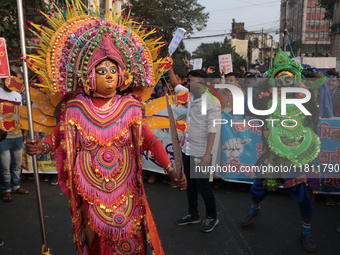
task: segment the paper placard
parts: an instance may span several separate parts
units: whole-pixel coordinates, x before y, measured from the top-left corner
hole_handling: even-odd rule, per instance
[[[186,31],[185,29],[181,28],[177,28],[177,29],[173,38],[169,46],[169,48],[168,50],[170,55],[172,55],[176,50],[182,40],[183,37]]]
[[[226,54],[224,55],[219,55],[219,65],[220,71],[221,73],[224,68],[226,69],[226,74],[232,72],[233,72],[232,59],[232,58],[231,54]]]
[[[198,58],[200,59],[194,59],[194,63],[193,70],[201,70],[202,68],[202,62],[203,62],[202,58]]]
[[[10,76],[10,71],[8,57],[6,45],[6,42],[4,38],[0,38],[0,78],[6,78]]]

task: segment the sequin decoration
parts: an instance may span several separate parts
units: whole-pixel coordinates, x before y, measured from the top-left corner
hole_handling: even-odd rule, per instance
[[[90,150],[88,151],[95,149],[97,146],[98,145],[94,142],[89,140],[85,137],[81,137],[80,141],[82,146],[85,150]]]
[[[119,225],[123,223],[125,219],[124,215],[120,214],[116,214],[114,218],[114,222]]]
[[[133,241],[132,239],[127,239],[129,240],[125,240],[121,242],[118,248],[121,253],[124,254],[135,254],[136,249],[136,245]]]
[[[106,190],[110,191],[114,189],[116,185],[115,184],[113,181],[108,181],[110,182],[105,182],[105,184],[104,185]]]
[[[101,148],[98,152],[96,156],[96,158],[101,167],[102,167],[108,170],[112,170],[113,166],[114,168],[118,162],[119,155],[120,155],[118,150],[116,148],[112,147],[107,147],[105,148]]]

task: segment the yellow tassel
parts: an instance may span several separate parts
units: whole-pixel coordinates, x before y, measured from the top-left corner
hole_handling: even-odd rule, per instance
[[[63,24],[65,22],[67,21],[65,20],[64,17],[62,13],[56,4],[53,2],[54,7],[56,8],[59,13],[59,18]]]

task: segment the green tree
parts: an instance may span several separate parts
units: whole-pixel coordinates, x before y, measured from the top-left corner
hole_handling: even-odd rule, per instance
[[[192,54],[192,58],[196,59],[197,58],[202,58],[203,60],[203,67],[209,68],[207,67],[212,66],[214,66],[218,71],[219,69],[219,63],[218,56],[221,55],[228,54],[232,54],[233,69],[236,73],[241,69],[238,69],[242,66],[246,66],[246,60],[233,50],[230,43],[229,44],[227,40],[224,42],[202,43]]]
[[[20,55],[20,40],[18,19],[17,6],[17,1],[13,0],[0,1],[0,37],[5,38],[7,46],[9,58],[11,60],[17,60]],[[44,0],[23,0],[24,11],[25,19],[24,19],[26,27],[26,20],[32,20],[37,23],[43,23],[44,19],[37,11],[37,9],[44,11],[48,10],[46,4]],[[28,39],[32,37],[32,35],[30,32],[26,32],[26,38]]]
[[[164,35],[164,40],[170,43],[176,28],[182,27],[187,31],[186,35],[192,34],[195,30],[200,31],[204,29],[208,20],[209,14],[204,12],[205,7],[201,6],[196,0],[142,0],[144,1],[136,0],[131,0],[128,5],[132,7],[132,15],[134,19],[141,20],[145,19],[144,25],[150,29],[158,25],[158,36]],[[185,67],[182,60],[186,54],[189,59],[190,55],[186,50],[183,43],[181,43],[177,50],[173,55],[174,63],[174,69],[178,71],[181,74],[185,74]],[[167,55],[168,51],[168,47],[163,47],[160,54],[163,57]]]
[[[187,32],[187,34],[192,34],[195,29],[199,31],[205,28],[210,13],[204,13],[204,7],[197,3],[197,0],[160,0],[156,1],[152,0],[131,0],[130,3],[134,17],[140,20],[145,19],[145,25],[153,27],[158,26],[161,33],[165,35],[165,39],[171,39],[175,28],[180,27],[184,28]]]
[[[332,20],[333,18],[334,11],[334,7],[336,2],[336,0],[318,0],[318,2],[319,6],[325,8],[326,12],[325,13],[325,19],[329,19]]]

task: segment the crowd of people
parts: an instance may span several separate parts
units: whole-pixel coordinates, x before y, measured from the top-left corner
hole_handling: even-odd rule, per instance
[[[201,115],[201,96],[205,91],[198,89],[199,83],[196,79],[203,79],[213,87],[217,84],[228,84],[233,85],[241,89],[246,96],[248,87],[253,87],[256,91],[258,82],[264,74],[259,72],[255,75],[241,67],[239,73],[233,73],[217,72],[215,67],[211,66],[202,70],[190,70],[189,62],[186,58],[182,60],[186,66],[187,77],[183,77],[171,68],[166,74],[156,85],[152,94],[146,104],[153,100],[166,95],[174,95],[184,91],[190,91],[194,97],[191,102],[185,105],[188,109],[187,121],[189,125],[189,134],[194,137],[183,136],[182,147],[183,161],[187,182],[188,214],[174,222],[178,225],[183,225],[202,222],[198,210],[198,192],[202,195],[206,209],[206,215],[200,230],[204,232],[211,232],[219,222],[217,215],[214,194],[208,179],[194,178],[190,176],[190,166],[198,160],[201,165],[209,165],[212,161],[212,150],[214,143],[216,144],[215,136],[218,132],[217,128],[211,129],[212,125],[211,120],[220,118],[221,112],[233,113],[233,95],[229,89],[216,89],[221,99],[221,106],[208,101],[208,118]],[[21,187],[22,160],[23,156],[23,144],[27,139],[27,130],[17,130],[6,133],[1,131],[0,154],[0,167],[1,185],[3,194],[2,199],[6,202],[12,201],[12,194],[29,195],[29,191]],[[337,72],[330,69],[327,73],[328,79],[322,88],[331,100],[328,104],[318,103],[325,108],[320,110],[320,117],[340,117],[340,107],[339,76]],[[23,105],[27,103],[24,96],[7,88],[3,81],[0,90],[0,102],[10,102],[16,105]],[[243,219],[243,224],[247,225],[260,215],[257,201],[252,207],[252,211]],[[58,175],[52,175],[52,180],[47,175],[43,179],[47,181],[51,181],[51,185],[58,185]],[[30,81],[34,87],[44,93],[44,88],[38,86],[39,81],[33,77]],[[151,172],[148,182],[153,183],[156,178],[156,174]],[[19,73],[10,73],[23,81],[23,75]],[[48,135],[37,133],[36,138],[42,139]],[[52,160],[44,155],[38,157],[46,157],[42,160]],[[305,230],[311,226],[304,222]],[[307,245],[311,245],[310,240],[306,239]],[[169,182],[174,187],[178,187],[173,182]],[[56,156],[51,156],[54,161]],[[20,116],[14,116],[16,120]],[[0,245],[4,242],[0,239]]]
[[[160,37],[144,41],[147,28],[141,29],[144,21],[138,26],[130,17],[112,13],[110,8],[104,21],[101,11],[87,10],[92,15],[79,15],[80,0],[66,0],[65,16],[54,14],[53,19],[45,19],[51,24],[49,28],[43,25],[35,27],[44,40],[37,48],[35,55],[22,56],[26,61],[30,60],[30,68],[44,77],[45,86],[56,94],[64,96],[57,110],[58,122],[51,134],[37,134],[35,138],[27,139],[27,131],[19,128],[6,133],[0,133],[0,173],[3,202],[12,202],[12,194],[28,195],[29,191],[21,187],[23,150],[29,155],[36,155],[45,160],[51,160],[50,153],[57,153],[58,180],[55,175],[50,184],[58,184],[63,192],[68,196],[73,227],[73,237],[78,254],[108,255],[113,254],[147,254],[147,243],[155,255],[165,254],[144,190],[142,173],[143,151],[150,151],[171,181],[172,185],[182,191],[186,190],[187,200],[187,214],[174,222],[179,226],[201,223],[201,217],[198,208],[198,193],[204,198],[205,215],[199,230],[205,233],[212,232],[219,223],[215,196],[208,178],[194,175],[193,167],[206,168],[217,163],[215,147],[219,145],[221,126],[214,125],[214,121],[221,118],[223,112],[234,114],[234,97],[230,90],[214,88],[216,84],[228,84],[237,87],[244,95],[245,117],[254,117],[248,106],[248,87],[257,91],[252,100],[266,108],[271,104],[270,94],[274,88],[291,87],[313,90],[312,99],[308,104],[309,109],[315,110],[314,117],[308,118],[294,105],[290,108],[291,118],[296,118],[299,124],[296,129],[281,129],[265,125],[263,135],[263,149],[256,165],[278,164],[289,165],[289,161],[303,165],[310,165],[320,151],[320,145],[316,130],[319,117],[327,118],[340,115],[339,74],[332,69],[322,74],[309,67],[303,67],[298,63],[292,62],[287,54],[280,50],[274,59],[275,65],[266,73],[250,72],[241,66],[239,73],[218,72],[216,67],[211,66],[201,70],[191,70],[188,58],[183,59],[186,75],[182,76],[174,71],[169,60],[157,58],[161,47],[166,45]],[[260,203],[271,190],[275,190],[282,184],[287,193],[298,203],[302,220],[301,241],[307,251],[316,251],[316,245],[311,236],[311,222],[314,211],[313,201],[321,183],[305,169],[299,177],[289,172],[284,177],[276,178],[269,173],[258,176],[251,187],[252,206],[249,212],[241,220],[242,226],[248,226],[261,215]],[[144,120],[145,105],[162,96],[178,94],[189,91],[192,99],[183,106],[187,108],[186,121],[189,127],[180,140],[181,152],[173,145],[175,155],[182,154],[183,172],[175,168],[161,142],[154,134]],[[8,88],[3,80],[0,92],[0,103],[10,103],[16,106],[31,104],[23,95]],[[40,79],[31,82],[42,94],[47,90],[39,87]],[[313,77],[319,82],[302,83],[302,77]],[[211,95],[210,91],[217,91],[220,101]],[[14,113],[11,118],[19,122],[20,116]],[[291,93],[291,97],[304,98],[300,94]],[[11,74],[22,80],[22,73]],[[263,77],[270,77],[271,81],[263,82]],[[153,182],[156,176],[150,176],[149,182]],[[150,97],[149,88],[155,86]],[[340,132],[333,135],[340,140]],[[70,32],[69,36],[64,36],[65,30]],[[154,28],[148,35],[157,32]],[[203,107],[207,114],[202,114]],[[43,108],[41,116],[45,117]]]
[[[165,91],[171,90],[171,94],[177,94],[183,91],[190,91],[193,98],[186,106],[188,108],[187,121],[189,125],[189,131],[183,136],[182,149],[182,154],[187,183],[188,214],[174,222],[178,225],[196,224],[201,221],[198,210],[198,191],[203,198],[206,210],[206,218],[199,229],[204,232],[211,232],[220,221],[217,217],[215,199],[208,178],[195,178],[191,176],[190,166],[197,165],[197,161],[202,166],[212,165],[212,148],[214,143],[219,142],[214,139],[219,130],[211,129],[213,119],[220,119],[221,112],[233,113],[233,95],[229,89],[215,89],[220,97],[221,105],[208,101],[207,105],[208,117],[201,114],[202,101],[201,97],[204,93],[202,84],[206,83],[213,87],[217,84],[229,84],[240,88],[245,96],[244,103],[246,107],[245,117],[254,117],[247,107],[247,88],[251,87],[256,91],[262,77],[268,75],[259,73],[255,75],[247,71],[241,66],[241,73],[217,73],[214,66],[203,70],[190,70],[189,61],[182,59],[186,65],[187,74],[186,81],[170,68],[168,74],[169,78],[163,86]],[[339,117],[340,102],[339,97],[339,74],[333,70],[328,70],[322,74],[318,72],[312,71],[310,67],[305,67],[305,76],[314,78],[328,77],[314,95],[320,111],[318,117],[324,118]],[[315,195],[305,184],[298,181],[291,185],[292,180],[299,180],[290,176],[285,182],[284,186],[293,199],[298,202],[303,220],[301,239],[306,250],[315,251],[317,246],[311,237],[310,225],[314,210],[313,203]],[[259,203],[263,200],[270,190],[276,190],[277,180],[274,184],[264,183],[264,179],[258,177],[251,188],[251,195],[253,202],[250,212],[241,219],[242,226],[247,226],[261,215]],[[266,158],[272,157],[264,152],[256,164],[262,165]],[[307,174],[304,180],[312,187],[316,177],[311,177]],[[319,186],[314,184],[314,190],[318,190]],[[337,139],[338,134],[334,134],[332,138]],[[306,81],[306,84],[313,83],[313,81]],[[274,163],[283,162],[279,159]],[[288,83],[292,80],[285,78]]]

